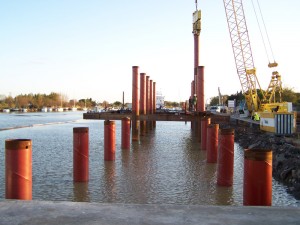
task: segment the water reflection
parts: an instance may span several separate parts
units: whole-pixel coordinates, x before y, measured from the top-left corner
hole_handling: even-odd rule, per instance
[[[104,161],[104,172],[101,181],[101,190],[102,194],[104,197],[104,201],[107,202],[113,202],[117,200],[118,194],[117,188],[116,185],[116,169],[115,162],[113,161]]]
[[[143,204],[151,203],[156,204],[185,204],[218,205],[242,205],[243,171],[243,150],[236,143],[234,157],[234,182],[232,187],[219,187],[216,183],[216,164],[206,163],[206,150],[200,150],[199,138],[191,129],[191,124],[183,122],[157,122],[156,129],[148,130],[145,136],[141,136],[139,142],[132,142],[130,150],[121,150],[121,123],[116,120],[116,161],[104,162],[103,151],[104,147],[103,140],[104,126],[102,121],[86,121],[82,120],[79,122],[20,129],[0,132],[0,138],[3,144],[6,138],[28,138],[33,140],[33,195],[35,200],[50,200],[103,202]],[[90,181],[86,183],[73,183],[72,172],[72,131],[74,126],[88,126],[90,130]],[[299,206],[299,202],[286,193],[285,187],[273,181],[273,205],[279,206],[290,205]],[[0,157],[0,161],[4,161],[4,150],[2,145]],[[0,185],[0,193],[3,200],[4,188]],[[4,168],[0,173],[0,179],[4,180]]]
[[[215,203],[217,203],[219,205],[234,205],[233,192],[233,187],[225,187],[216,185],[216,189],[214,195],[211,195],[215,197]]]
[[[88,182],[74,182],[73,185],[73,201],[78,202],[90,202],[89,184]]]

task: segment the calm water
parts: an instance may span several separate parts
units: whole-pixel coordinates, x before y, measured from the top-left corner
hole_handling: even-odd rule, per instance
[[[131,150],[121,150],[120,135],[121,122],[116,121],[116,162],[104,162],[104,145],[103,141],[104,121],[82,120],[82,112],[53,112],[51,113],[22,113],[0,114],[0,139],[1,143],[0,154],[0,199],[4,199],[5,195],[4,160],[5,140],[13,138],[27,138],[32,140],[33,162],[33,200],[42,200],[80,201],[97,202],[134,203],[225,205],[242,205],[243,173],[243,149],[235,144],[234,184],[231,188],[216,186],[216,164],[206,164],[206,152],[199,150],[199,144],[191,132],[190,123],[178,122],[157,122],[156,129],[148,133],[146,137],[141,137],[140,143],[132,143]],[[86,183],[73,183],[72,165],[73,149],[73,127],[89,127],[90,150],[90,181]],[[273,206],[300,206],[300,202],[286,192],[286,188],[273,180]],[[22,127],[24,128],[12,129],[15,127]]]

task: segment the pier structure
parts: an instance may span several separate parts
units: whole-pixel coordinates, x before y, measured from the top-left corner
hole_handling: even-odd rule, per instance
[[[156,93],[156,82],[150,79],[150,76],[145,73],[141,73],[138,77],[139,71],[138,73],[139,67],[134,65],[132,68],[132,111],[116,113],[117,112],[88,112],[83,114],[83,119],[102,120],[121,120],[125,117],[131,119],[131,127],[132,141],[139,141],[141,135],[145,135],[149,130],[153,128],[156,121],[179,121],[188,122],[186,121],[196,122],[201,125],[201,119],[206,118],[210,118],[212,123],[222,124],[224,123],[228,124],[230,120],[230,115],[225,114],[223,115],[216,115],[209,112],[203,111],[199,112],[191,111],[182,111],[177,113],[157,112],[156,109],[156,103],[155,99]]]

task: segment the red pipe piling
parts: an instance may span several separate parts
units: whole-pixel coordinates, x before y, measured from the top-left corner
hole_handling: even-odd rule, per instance
[[[133,66],[132,69],[132,110],[132,141],[139,141],[139,123],[138,119],[139,113],[139,82],[138,71],[139,67],[137,66]]]
[[[204,90],[204,66],[198,66],[197,73],[197,111],[200,112],[204,112],[205,110]]]
[[[146,114],[149,114],[150,108],[150,77],[148,76],[146,76]]]
[[[207,117],[205,117],[201,119],[201,148],[202,150],[206,150],[207,140],[207,128],[211,121],[211,118]]]
[[[32,141],[29,139],[10,139],[5,141],[5,199],[32,200]]]
[[[218,145],[218,138],[219,124],[209,124],[207,128],[207,148],[206,146],[207,152],[207,163],[217,163]]]
[[[244,176],[243,199],[243,205],[248,206],[272,206],[272,150],[262,149],[246,149],[244,152]]]
[[[104,121],[104,160],[107,161],[114,161],[115,159],[116,140],[115,133],[115,121],[111,121],[108,120]]]
[[[219,133],[218,148],[217,170],[217,184],[221,186],[232,186],[233,182],[234,157],[234,129],[221,129]]]
[[[149,106],[150,110],[150,114],[153,114],[153,80],[150,80],[150,88],[149,92],[150,96],[150,101]]]
[[[146,74],[144,73],[140,73],[140,113],[141,115],[145,115],[146,113]],[[146,131],[146,121],[140,121],[140,135],[145,135]]]
[[[89,179],[89,128],[87,127],[74,127],[73,130],[73,181],[76,182],[87,182]]]
[[[149,115],[150,113],[150,76],[146,76],[146,114]],[[147,133],[150,128],[150,121],[147,121],[146,124],[146,131]]]
[[[153,114],[153,80],[150,80],[149,97],[150,95],[149,100],[149,114]],[[152,130],[153,128],[153,121],[149,121],[149,129]]]
[[[191,95],[189,101],[189,111],[194,111],[193,98],[196,93],[195,92],[195,83],[194,79],[191,83]],[[193,129],[193,121],[191,124],[191,128]]]
[[[146,114],[146,74],[144,73],[140,73],[140,114]]]
[[[124,149],[130,149],[130,118],[128,117],[124,117],[126,118],[122,118],[122,126],[121,143],[121,148]]]
[[[198,33],[194,33],[194,81],[193,85],[194,87],[192,98],[196,93],[197,99],[198,97],[198,88],[199,90],[198,83],[198,73],[199,59],[199,35]],[[197,111],[197,103],[198,103],[197,101],[195,106],[194,104],[194,111]]]
[[[195,86],[194,82],[195,82],[194,79],[191,83],[191,97],[192,99],[195,93]]]
[[[199,64],[199,35],[195,33],[194,36],[194,66],[195,70],[194,75],[198,74],[197,73],[196,71]]]
[[[156,82],[153,82],[153,112],[155,115],[156,111]],[[156,125],[156,121],[153,121],[153,126],[155,129]]]
[[[133,66],[132,69],[132,73],[133,77],[132,82],[132,112],[136,115],[140,114],[139,113],[139,86],[138,75],[138,71],[139,67],[137,66]]]

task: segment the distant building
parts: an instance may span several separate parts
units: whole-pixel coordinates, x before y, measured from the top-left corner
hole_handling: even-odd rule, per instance
[[[164,108],[164,100],[165,96],[163,96],[161,92],[156,92],[156,107],[157,109],[161,109]]]
[[[164,108],[164,100],[165,96],[164,96],[159,92],[157,92],[156,95],[156,107],[157,109],[161,109]],[[132,110],[132,103],[126,103],[127,108],[131,110]]]
[[[131,110],[132,110],[132,103],[128,103],[126,104],[128,109]]]

